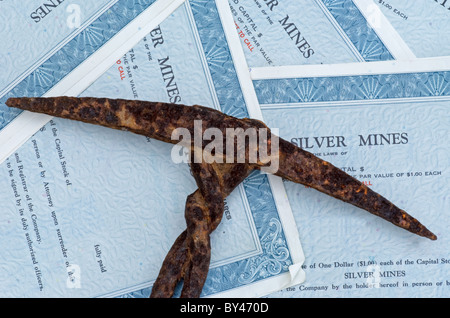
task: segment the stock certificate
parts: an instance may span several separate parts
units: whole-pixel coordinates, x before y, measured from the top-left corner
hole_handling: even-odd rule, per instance
[[[392,0],[371,0],[378,5],[381,11],[410,48],[416,57],[422,58],[427,57],[446,56],[450,55],[450,37],[448,30],[450,23],[450,1],[444,0],[418,0],[414,1]]]
[[[46,59],[60,50],[83,29],[84,29],[118,1],[105,0],[101,1],[86,1],[82,6],[76,1],[60,1],[53,4],[49,1],[13,1],[3,1],[0,5],[1,10],[2,28],[0,32],[2,44],[0,53],[5,63],[0,83],[0,88],[2,93],[23,78]],[[75,57],[82,52],[74,52]]]
[[[308,188],[288,182],[285,185],[299,231],[306,259],[304,266],[307,278],[305,283],[272,295],[274,297],[449,297],[450,291],[449,225],[450,226],[448,177],[450,144],[450,76],[448,58],[435,63],[428,72],[425,61],[402,63],[380,63],[376,65],[347,65],[347,75],[340,75],[328,65],[328,76],[324,68],[315,72],[310,68],[299,68],[289,74],[274,73],[254,82],[264,119],[269,126],[279,128],[282,137],[343,169],[413,215],[438,236],[437,241],[431,241],[414,235],[368,213]],[[439,72],[439,65],[448,68]]]
[[[18,115],[18,111],[9,110],[4,104],[8,96],[20,92],[31,95],[42,95],[65,75],[88,57],[99,45],[112,35],[102,28],[104,21],[100,17],[112,7],[118,0],[86,1],[81,5],[76,1],[17,1],[13,0],[0,2],[0,17],[3,22],[0,37],[2,44],[0,52],[4,65],[0,82],[0,94],[1,98],[0,115],[0,129],[4,128],[8,123]],[[91,23],[95,24],[86,30]],[[85,33],[80,34],[85,29]]]
[[[289,0],[285,1],[265,0],[228,0],[234,18],[236,30],[240,38],[249,67],[316,64],[330,64],[337,63],[391,60],[395,57],[383,41],[378,35],[352,0]]]
[[[0,84],[0,163],[48,120],[43,116],[11,109],[4,105],[7,98],[13,96],[58,96],[68,94],[76,95],[113,64],[116,60],[141,39],[146,31],[145,25],[150,21],[156,24],[177,1],[157,1],[153,0],[131,1],[116,0],[112,1],[85,1],[81,4],[77,1],[25,1],[9,0],[0,2],[0,16],[2,20],[0,56],[4,62]]]
[[[0,231],[4,241],[0,256],[1,296],[47,296],[148,297],[165,256],[175,239],[185,228],[184,212],[186,197],[197,188],[186,164],[171,161],[172,145],[125,132],[54,118],[44,126],[0,166],[0,187],[5,190],[0,195]],[[210,106],[238,117],[248,117],[244,86],[240,85],[221,20],[232,21],[230,11],[217,9],[215,1],[184,1],[165,21],[150,32],[81,95],[102,97],[138,99]],[[212,235],[212,262],[202,297],[218,296],[255,297],[304,281],[303,254],[286,195],[268,174],[254,173],[226,199],[226,207],[222,223]]]

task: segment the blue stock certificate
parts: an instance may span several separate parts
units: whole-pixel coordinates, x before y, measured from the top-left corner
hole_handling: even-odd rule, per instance
[[[249,67],[280,66],[285,65],[326,64],[388,60],[395,59],[386,44],[382,41],[352,0],[310,0],[262,1],[228,0],[234,18],[235,26],[241,42]]]
[[[0,4],[2,24],[0,35],[2,43],[0,53],[5,64],[0,82],[0,89],[2,93],[16,83],[19,82],[47,59],[58,51],[66,44],[117,2],[117,0],[87,1],[81,5],[76,1],[62,1],[53,5],[49,2],[31,1],[4,1]]]
[[[77,95],[113,64],[116,60],[135,44],[150,30],[149,21],[157,25],[181,0],[165,1],[146,0],[138,1],[92,1],[81,4],[69,0],[58,5],[47,2],[40,4],[15,1],[3,1],[0,5],[2,9],[0,14],[4,14],[5,27],[0,30],[0,36],[3,42],[0,52],[1,57],[7,62],[1,79],[0,92],[0,162],[10,155],[37,130],[48,121],[47,117],[7,108],[4,103],[9,96],[42,96]]]
[[[186,164],[177,164],[171,160],[171,145],[128,133],[61,119],[53,119],[0,166],[0,183],[3,190],[0,196],[0,232],[5,241],[0,254],[1,296],[50,296],[147,297],[165,256],[177,236],[185,229],[184,212],[186,197],[197,188]],[[185,3],[150,33],[82,94],[86,96],[103,96],[167,101],[210,106],[239,117],[248,116],[243,94],[220,21],[220,17],[214,1],[190,1]],[[212,263],[202,296],[260,296],[304,280],[304,273],[301,269],[303,254],[289,206],[281,209],[279,203],[287,198],[275,198],[267,174],[254,173],[227,198],[223,222],[212,235]]]
[[[450,225],[448,176],[450,143],[450,75],[449,71],[414,72],[414,65],[422,67],[425,62],[420,61],[399,73],[395,72],[395,63],[384,69],[384,74],[376,74],[376,66],[360,75],[357,69],[352,76],[303,76],[258,80],[254,82],[264,119],[270,127],[278,127],[282,137],[343,169],[415,216],[438,236],[437,242],[416,236],[366,212],[307,188],[286,181],[285,185],[299,231],[306,259],[304,266],[307,279],[304,284],[288,288],[271,296],[282,297],[448,297],[450,293],[450,267],[448,230]]]
[[[109,11],[118,0],[86,1],[81,5],[76,1],[66,1],[55,4],[49,2],[33,1],[12,1],[0,2],[0,17],[3,22],[0,32],[0,39],[2,43],[0,50],[0,55],[5,64],[0,81],[0,129],[4,128],[8,123],[18,115],[18,111],[9,110],[4,104],[8,96],[20,93],[36,96],[42,95],[63,77],[96,50],[111,34],[107,34],[107,30],[103,31],[98,27],[104,25],[105,16],[111,15]]]
[[[381,11],[410,48],[416,57],[421,58],[429,57],[446,56],[450,55],[450,36],[448,31],[450,24],[450,2],[445,0],[419,0],[413,1],[391,0],[371,0],[379,7]]]

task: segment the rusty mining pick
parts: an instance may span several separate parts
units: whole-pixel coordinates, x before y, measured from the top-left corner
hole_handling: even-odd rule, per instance
[[[151,297],[172,297],[176,285],[183,279],[182,297],[199,297],[208,274],[211,250],[210,235],[220,223],[224,210],[224,200],[252,171],[263,169],[269,162],[249,162],[248,153],[261,149],[245,149],[246,161],[241,163],[191,162],[190,167],[199,189],[188,196],[185,208],[186,230],[181,233],[166,256],[157,279],[152,290]],[[182,127],[194,134],[194,121],[202,120],[204,130],[210,127],[217,128],[224,132],[227,128],[258,129],[268,129],[264,123],[251,119],[239,119],[210,108],[196,105],[192,106],[146,101],[100,98],[53,97],[55,98],[9,98],[6,103],[8,106],[26,110],[132,132],[173,144],[179,142],[171,138],[173,130]],[[274,174],[293,182],[302,184],[363,209],[413,233],[434,240],[438,238],[418,221],[407,213],[351,176],[331,164],[296,146],[270,133],[267,139],[268,144],[274,138],[279,138],[278,169]],[[195,152],[195,147],[203,148],[205,144],[198,145],[190,144],[191,154]],[[223,155],[234,157],[237,153]]]

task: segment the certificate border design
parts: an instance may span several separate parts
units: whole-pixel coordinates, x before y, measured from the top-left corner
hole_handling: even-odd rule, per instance
[[[368,62],[388,60],[394,60],[393,56],[375,32],[370,26],[358,8],[353,2],[352,0],[316,0],[317,2],[321,2],[328,10],[345,33],[356,49],[361,55],[364,61]]]
[[[10,109],[5,106],[5,102],[9,97],[18,96],[38,97],[42,96],[107,42],[119,31],[155,2],[157,0],[121,0],[112,6],[96,20],[63,47],[0,99],[0,131],[19,115],[23,111],[16,109]]]
[[[442,72],[406,73],[398,74],[389,74],[346,76],[307,78],[275,79],[265,80],[255,80],[254,85],[260,104],[294,104],[314,102],[332,102],[360,100],[399,99],[404,98],[439,97],[450,96],[450,71],[444,71]]]

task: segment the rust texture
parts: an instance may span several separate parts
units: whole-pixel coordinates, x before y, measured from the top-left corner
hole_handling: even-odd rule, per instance
[[[221,222],[224,209],[224,199],[253,171],[268,166],[267,162],[249,162],[249,153],[251,149],[246,149],[245,163],[211,163],[191,161],[190,167],[198,188],[195,192],[188,196],[185,208],[186,230],[180,234],[165,258],[158,277],[153,287],[151,297],[172,298],[176,284],[183,280],[182,297],[199,297],[208,273],[211,252],[210,235]],[[226,128],[259,129],[268,127],[258,120],[236,118],[210,108],[196,105],[192,106],[155,102],[99,98],[54,97],[56,98],[11,98],[6,102],[8,106],[45,114],[128,131],[166,142],[176,144],[179,140],[172,140],[172,132],[177,128],[185,128],[194,136],[195,120],[202,120],[202,132],[209,128],[217,128],[225,134]],[[288,142],[269,133],[268,142],[277,137],[279,141],[279,168],[274,174],[290,181],[308,186],[343,201],[363,209],[413,233],[434,240],[438,238],[417,220],[379,194],[335,166]],[[204,148],[207,142],[198,145],[190,144],[191,156],[195,153],[196,147]],[[236,153],[224,155],[236,157]]]

